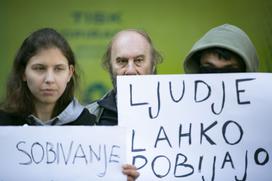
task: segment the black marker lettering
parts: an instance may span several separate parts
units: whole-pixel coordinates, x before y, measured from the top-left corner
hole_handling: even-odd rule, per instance
[[[258,165],[265,165],[269,160],[269,155],[267,151],[266,150],[262,148],[258,148],[255,153],[254,156],[255,163]],[[265,155],[266,155],[264,160],[261,162],[259,159],[259,154],[263,152]]]
[[[246,151],[245,158],[245,169],[243,178],[241,180],[236,177],[238,176],[235,176],[235,180],[238,181],[246,181],[247,177],[247,173],[248,161],[248,155],[247,157],[248,151]]]
[[[79,144],[75,152],[74,159],[73,157],[73,162],[71,163],[75,164],[75,160],[78,158],[82,159],[83,158],[85,162],[85,164],[89,163],[87,161],[86,154],[85,154],[81,144]]]
[[[44,152],[44,148],[43,147],[40,143],[36,142],[32,144],[31,151],[31,155],[34,163],[39,164],[41,162],[42,162],[43,159],[45,154]],[[35,146],[36,148],[40,148],[40,149],[42,153],[41,156],[39,160],[35,160],[36,155],[34,151]],[[41,154],[36,154],[39,155]],[[37,153],[39,153],[38,151]]]
[[[241,126],[236,122],[231,120],[227,121],[226,121],[223,126],[222,131],[223,137],[226,143],[230,145],[234,145],[239,143],[241,140],[243,136],[243,130]],[[237,141],[231,143],[227,138],[226,135],[227,126],[231,123],[232,123],[237,126],[238,129],[240,133],[239,139],[238,137]]]
[[[184,95],[185,91],[185,83],[183,79],[183,88],[182,93],[180,97],[181,98],[176,99],[174,98],[172,90],[172,83],[170,80],[169,83],[170,95],[172,100],[177,103],[181,101]]]
[[[201,156],[200,156],[198,168],[198,172],[200,173],[201,172],[203,159],[203,155]]]
[[[205,82],[201,80],[197,80],[195,81],[195,85],[194,98],[195,102],[202,102],[209,98],[211,94],[211,87]],[[201,83],[207,87],[208,91],[206,97],[203,98],[199,100],[197,99],[198,87],[198,85]],[[200,92],[202,92],[201,90]]]
[[[70,144],[69,151],[68,149],[67,158],[64,152],[64,150],[62,145],[60,142],[61,151],[62,149],[62,154],[64,161],[64,162],[66,166],[70,158],[73,145],[73,140]]]
[[[18,164],[23,165],[30,165],[32,163],[32,159],[30,155],[29,153],[28,155],[28,152],[22,149],[20,146],[21,145],[27,143],[25,141],[21,141],[17,143],[16,146],[17,150],[25,154],[29,160],[25,162],[21,162]]]
[[[193,166],[189,164],[185,164],[187,161],[187,157],[184,155],[180,153],[178,155],[177,153],[175,164],[174,172],[174,176],[178,178],[185,177],[192,175],[194,172],[194,168]],[[177,167],[179,166],[184,167],[180,169],[188,168],[190,169],[190,172],[186,173],[188,174],[181,175],[177,175]],[[183,161],[179,162],[180,158],[183,158]]]
[[[192,123],[190,123],[189,128],[189,132],[187,133],[182,133],[182,124],[180,124],[179,129],[179,148],[181,145],[181,138],[184,137],[188,137],[188,141],[190,146],[192,141],[190,140],[192,139],[191,136]]]
[[[133,156],[132,164],[136,166],[138,170],[144,167],[147,163],[148,162],[146,157],[142,155],[136,155],[138,156]],[[141,159],[145,162],[140,166],[138,167],[136,162],[136,158],[138,160],[139,159]]]
[[[104,162],[104,171],[98,174],[99,177],[104,177],[107,171],[107,156],[106,149],[106,145],[104,145],[104,150],[103,148],[104,152],[104,159],[105,157]]]
[[[134,146],[135,130],[133,128],[132,133],[132,142],[130,143],[132,143],[131,147],[131,151],[134,152],[139,152],[147,150],[143,148],[141,149],[135,149]]]
[[[161,155],[157,155],[159,156],[156,156],[152,162],[151,167],[152,165],[152,170],[155,176],[159,178],[162,178],[168,175],[170,171],[171,167],[171,163],[169,159],[170,158],[165,157],[167,156]],[[167,160],[168,165],[168,169],[164,175],[160,174],[159,174],[156,172],[154,166],[155,168],[155,163],[159,158],[162,159],[160,158],[165,158],[166,162]]]
[[[149,104],[147,102],[137,103],[133,103],[132,94],[133,94],[132,91],[132,84],[129,84],[130,88],[130,106],[137,106]]]
[[[222,93],[222,97],[221,110],[220,108],[219,112],[216,112],[214,107],[215,103],[212,103],[211,108],[212,108],[212,112],[217,115],[221,114],[223,110],[225,103],[225,85],[223,81],[222,82],[222,91],[223,89]]]
[[[91,145],[89,145],[90,155],[90,162],[93,162],[93,154],[97,161],[100,161],[101,159],[101,144],[99,144],[99,149],[98,154],[94,151]]]
[[[50,164],[51,164],[55,162],[57,157],[57,155],[55,151],[54,150],[54,145],[52,143],[48,142],[46,142],[46,154],[47,162],[45,163]],[[50,160],[50,156],[51,154],[51,158]]]
[[[158,117],[160,110],[160,82],[158,82],[157,87],[157,103],[158,101],[157,106],[158,104],[157,109],[157,113],[154,117],[151,112],[152,112],[151,109],[151,107],[149,107],[149,117],[152,119],[154,119]]]
[[[225,163],[228,162],[230,162],[232,168],[235,169],[231,156],[229,152],[226,152],[223,162],[221,168],[222,170],[225,166]]]
[[[166,140],[169,146],[172,148],[172,146],[164,129],[163,126],[161,126],[158,134],[156,140],[154,147],[155,149],[157,146],[158,141]],[[160,136],[163,131],[163,136],[161,139]]]
[[[248,81],[255,80],[255,78],[248,78],[246,79],[237,79],[236,82],[236,87],[237,99],[237,103],[242,105],[245,104],[250,104],[250,101],[241,101],[240,98],[240,93],[242,93],[246,91],[243,89],[239,89],[239,84],[242,82]]]
[[[116,150],[114,149],[120,149],[120,146],[118,145],[112,145],[111,154],[110,153],[109,163],[113,163],[111,162],[115,163],[119,163],[119,160],[117,160],[121,157],[117,154],[116,155],[114,151]]]
[[[202,122],[201,124],[201,128],[200,137],[200,144],[202,144],[202,139],[204,135],[206,139],[211,145],[216,145],[216,144],[206,133],[207,131],[211,129],[211,128],[217,124],[217,121],[214,122],[209,126],[205,129],[202,127],[204,127]]]

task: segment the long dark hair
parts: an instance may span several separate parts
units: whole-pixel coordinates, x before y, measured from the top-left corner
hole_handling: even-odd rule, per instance
[[[31,57],[35,56],[40,50],[52,48],[58,48],[67,59],[69,65],[73,65],[76,69],[76,64],[74,54],[65,38],[55,30],[51,28],[43,28],[34,32],[27,37],[23,42],[15,57],[13,64],[12,70],[8,79],[7,84],[6,92],[6,96],[5,100],[1,106],[4,111],[19,114],[23,116],[26,116],[34,113],[35,109],[33,101],[33,96],[28,87],[26,83],[22,78],[27,64]],[[57,102],[54,108],[52,115],[53,117],[59,114],[69,103],[73,99],[75,87],[78,83],[78,76],[75,70],[71,80],[67,84],[67,86],[64,92]]]

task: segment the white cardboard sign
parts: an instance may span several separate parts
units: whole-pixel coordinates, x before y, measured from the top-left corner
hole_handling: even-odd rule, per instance
[[[128,160],[139,168],[140,176],[139,181],[151,180],[208,181],[221,181],[244,180],[253,181],[257,180],[272,181],[272,138],[271,134],[272,128],[272,74],[266,73],[238,73],[236,74],[209,74],[187,75],[157,75],[135,76],[124,76],[118,77],[118,107],[119,125],[132,129],[128,138]]]
[[[1,181],[25,180],[32,181],[76,181],[105,180],[109,181],[114,180],[118,181],[123,180],[127,179],[122,173],[121,165],[125,163],[125,137],[126,131],[118,127],[103,127],[81,126],[33,126],[3,127],[0,127],[0,178]]]

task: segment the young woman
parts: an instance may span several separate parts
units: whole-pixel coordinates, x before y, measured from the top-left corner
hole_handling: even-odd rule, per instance
[[[5,100],[1,106],[0,115],[0,125],[73,125],[94,125],[95,121],[95,116],[89,113],[89,111],[80,104],[74,96],[74,90],[78,82],[78,77],[76,71],[76,64],[73,52],[65,39],[57,32],[53,29],[45,28],[34,32],[24,40],[14,60],[12,71],[8,80]],[[136,170],[135,166],[127,164],[123,166],[123,173],[128,176],[126,180],[133,181],[140,175]]]
[[[95,116],[91,114],[83,106],[79,104],[76,98],[74,98],[74,90],[78,82],[78,77],[76,71],[76,64],[73,52],[67,42],[59,33],[52,29],[48,28],[44,28],[34,32],[24,40],[13,62],[13,68],[7,83],[6,98],[1,108],[0,121],[0,125],[22,125],[26,124],[31,125],[93,125]]]

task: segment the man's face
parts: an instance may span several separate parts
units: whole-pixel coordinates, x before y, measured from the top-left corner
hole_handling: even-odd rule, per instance
[[[201,56],[200,59],[200,73],[224,73],[239,72],[243,72],[245,71],[243,65],[239,60],[237,57],[233,56],[229,59],[227,60],[218,56],[218,54],[211,52],[206,52],[204,51]]]
[[[136,32],[130,31],[122,32],[117,36],[113,42],[111,52],[111,57],[110,61],[111,69],[111,76],[113,84],[116,89],[116,79],[117,75],[140,75],[153,74],[155,70],[152,59],[151,54],[151,48],[149,44],[145,38],[141,35]]]

